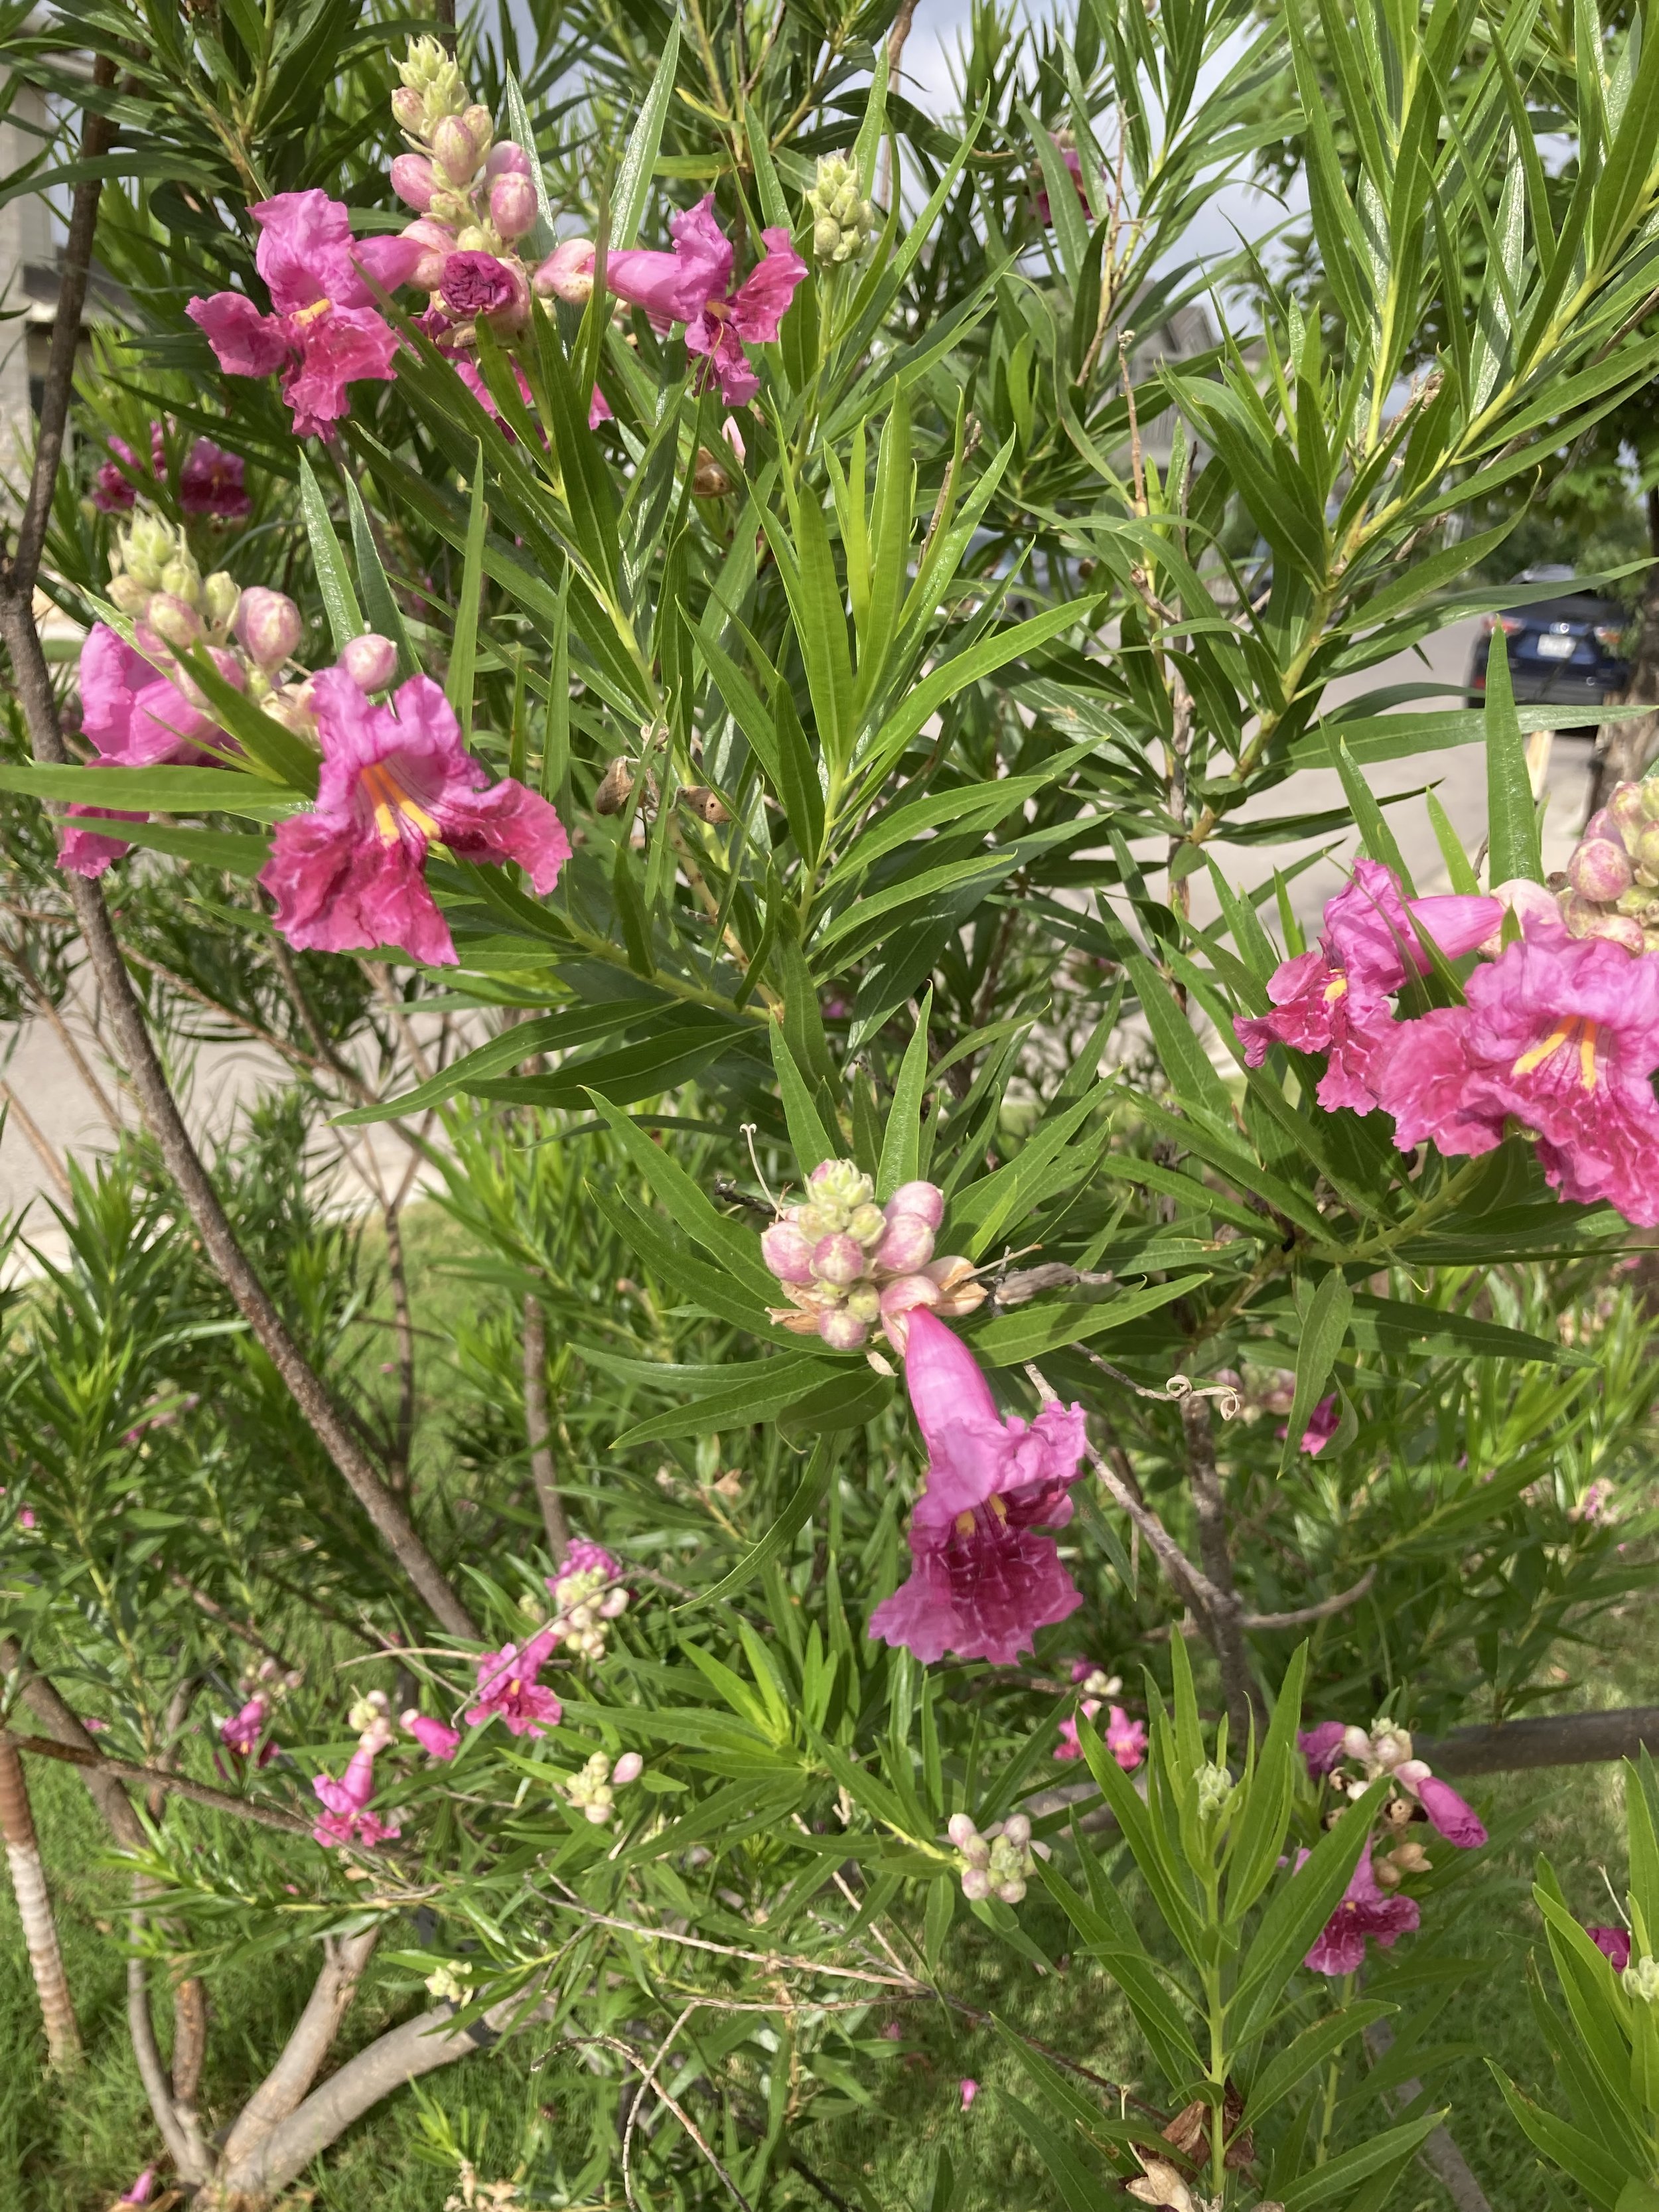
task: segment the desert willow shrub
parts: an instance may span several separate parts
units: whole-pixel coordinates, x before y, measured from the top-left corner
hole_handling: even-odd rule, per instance
[[[1002,2120],[1070,2205],[1111,2184],[1168,2208],[1380,2204],[1437,2124],[1366,2069],[1368,2026],[1425,2052],[1452,1916],[1489,1838],[1435,1747],[1459,1718],[1509,1719],[1643,1571],[1634,1446],[1649,1396],[1631,1233],[1659,1222],[1659,962],[1649,945],[1646,787],[1616,794],[1560,884],[1546,884],[1524,740],[1497,635],[1484,716],[1351,683],[1495,596],[1467,581],[1501,536],[1448,528],[1653,377],[1659,44],[1629,25],[1389,4],[1324,14],[1341,112],[1331,114],[1292,16],[1101,0],[1040,31],[977,10],[949,126],[903,92],[908,13],[753,15],[717,3],[688,15],[529,8],[410,43],[371,11],[81,9],[7,35],[6,64],[53,94],[64,135],[23,183],[72,192],[70,232],[124,288],[122,321],[80,371],[70,462],[47,435],[0,599],[15,680],[4,784],[26,798],[7,834],[7,990],[50,1012],[82,961],[152,1132],[64,1203],[68,1247],[10,1319],[3,1531],[9,1727],[81,1761],[135,1883],[129,2020],[157,2152],[204,2203],[271,2203],[378,2102],[441,2069],[423,2124],[480,2192],[465,2080],[524,2058],[552,2112],[489,2154],[526,2203],[652,2192],[755,2206],[862,2189],[845,2131],[915,2044],[997,2070]],[[1230,174],[1300,131],[1330,313],[1305,314],[1249,254],[1195,259],[1193,228]],[[241,1960],[307,1949],[315,1981],[246,2030],[264,2079],[168,2078],[151,2006]],[[317,1190],[319,1149],[383,1127],[429,1174],[465,1247],[412,1289],[395,1178],[359,1237]],[[1367,770],[1478,743],[1488,763],[1487,836],[1470,854],[1431,805],[1446,889],[1415,883]],[[204,1169],[174,1097],[191,1038],[258,1036],[292,1074],[289,1096]],[[1230,851],[1321,836],[1344,863],[1312,945],[1290,900],[1241,889]],[[43,542],[45,586],[88,625],[76,684],[40,655],[27,587]],[[1336,768],[1346,804],[1316,815],[1258,805],[1302,766]],[[1062,1959],[1090,2009],[1070,2049],[1035,2031]],[[1024,1976],[1017,2002],[981,2002],[990,1960]]]

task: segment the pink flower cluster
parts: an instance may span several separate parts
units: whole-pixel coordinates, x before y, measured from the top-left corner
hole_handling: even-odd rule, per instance
[[[688,351],[703,360],[701,388],[719,387],[725,404],[739,407],[756,397],[760,383],[744,346],[775,342],[807,265],[794,251],[788,231],[780,227],[763,230],[763,257],[741,284],[733,289],[734,246],[714,219],[712,193],[690,210],[671,217],[672,251],[631,248],[607,256],[604,277],[607,292],[644,310],[659,330],[683,323]],[[597,253],[592,242],[579,239],[562,241],[536,273],[535,289],[575,304],[592,295]]]
[[[927,1451],[927,1480],[909,1526],[911,1572],[905,1584],[875,1608],[868,1626],[871,1636],[908,1648],[927,1664],[951,1651],[960,1657],[1009,1665],[1032,1646],[1036,1631],[1067,1618],[1083,1601],[1046,1529],[1064,1528],[1073,1513],[1068,1487],[1079,1474],[1085,1437],[1082,1407],[1046,1403],[1032,1422],[999,1414],[984,1376],[967,1347],[924,1305],[908,1313],[906,1383]]]
[[[348,409],[347,386],[355,380],[390,380],[399,340],[375,303],[375,288],[389,293],[410,279],[421,258],[420,245],[404,236],[353,240],[347,207],[314,189],[278,194],[248,210],[261,229],[254,262],[272,302],[268,315],[242,293],[225,292],[189,301],[186,311],[206,335],[225,374],[258,379],[277,374],[296,436],[330,435]]]
[[[556,1695],[538,1680],[540,1670],[552,1656],[556,1641],[550,1627],[543,1627],[520,1645],[511,1642],[477,1660],[477,1701],[465,1712],[467,1723],[477,1728],[498,1717],[511,1735],[540,1736],[548,1729],[560,1724],[563,1708]]]
[[[583,1538],[571,1541],[556,1574],[544,1578],[556,1610],[547,1627],[556,1648],[562,1645],[574,1656],[596,1662],[605,1655],[605,1628],[625,1611],[629,1601],[629,1592],[620,1583],[620,1563],[602,1547]]]
[[[397,1815],[383,1820],[368,1809],[375,1793],[374,1765],[377,1756],[395,1741],[395,1734],[386,1717],[386,1693],[374,1691],[355,1705],[349,1717],[351,1725],[361,1729],[357,1747],[339,1780],[323,1773],[313,1778],[313,1790],[324,1809],[313,1825],[314,1840],[328,1848],[354,1845],[369,1849],[401,1834]]]
[[[1457,897],[1405,902],[1389,871],[1361,860],[1353,881],[1325,910],[1326,931],[1318,949],[1282,963],[1267,986],[1274,1011],[1234,1023],[1249,1065],[1258,1066],[1274,1042],[1328,1056],[1316,1095],[1323,1106],[1389,1112],[1402,1151],[1431,1141],[1445,1156],[1476,1157],[1494,1149],[1514,1129],[1532,1143],[1548,1182],[1571,1200],[1609,1203],[1636,1225],[1659,1226],[1659,1108],[1650,1078],[1659,1066],[1659,962],[1608,929],[1574,936],[1557,900],[1536,884],[1502,885],[1496,898]],[[1389,1002],[1413,965],[1425,967],[1413,922],[1450,957],[1478,948],[1492,957],[1468,979],[1465,1004],[1397,1023]],[[1521,935],[1500,942],[1504,908],[1513,911]]]
[[[1368,1841],[1344,1896],[1304,1962],[1313,1970],[1336,1977],[1356,1972],[1363,1963],[1367,1938],[1386,1948],[1421,1924],[1417,1900],[1397,1893],[1403,1879],[1431,1868],[1426,1851],[1407,1832],[1420,1813],[1442,1838],[1457,1848],[1478,1848],[1488,1842],[1487,1831],[1470,1806],[1415,1755],[1408,1732],[1382,1718],[1369,1730],[1333,1721],[1298,1734],[1297,1742],[1313,1781],[1328,1781],[1349,1796],[1358,1796],[1379,1777],[1387,1776],[1394,1788],[1381,1816],[1384,1838],[1392,1847],[1376,1857],[1376,1838]],[[1298,1870],[1309,1854],[1301,1851],[1297,1861]]]
[[[904,1184],[882,1207],[875,1204],[873,1184],[851,1160],[830,1160],[811,1170],[805,1202],[783,1210],[762,1237],[762,1255],[790,1304],[769,1313],[775,1322],[797,1334],[815,1334],[837,1351],[862,1346],[878,1322],[894,1347],[902,1353],[909,1316],[923,1309],[955,1317],[975,1310],[986,1295],[965,1258],[933,1259],[935,1234],[944,1216],[944,1194],[938,1186],[921,1181]]]
[[[1108,1708],[1108,1727],[1102,1732],[1104,1746],[1119,1767],[1131,1772],[1144,1762],[1149,1737],[1144,1723],[1130,1717],[1123,1707],[1113,1702]],[[1077,1717],[1068,1716],[1058,1723],[1061,1741],[1053,1755],[1057,1761],[1073,1761],[1082,1758]],[[1092,1721],[1103,1709],[1103,1698],[1085,1695],[1079,1705],[1082,1716]]]
[[[240,520],[251,514],[252,503],[245,487],[245,465],[240,456],[227,451],[203,435],[191,444],[179,472],[179,502],[182,514],[221,520]],[[163,479],[166,464],[165,432],[160,421],[150,424],[150,460],[148,471],[128,443],[114,435],[106,441],[108,450],[117,459],[101,464],[95,475],[91,497],[94,507],[104,514],[128,513],[135,507],[141,483],[146,478],[158,483]]]
[[[370,635],[351,641],[337,667],[319,672],[307,689],[323,759],[315,806],[278,824],[271,856],[258,879],[276,901],[275,925],[296,948],[337,951],[397,944],[425,965],[454,964],[457,957],[451,933],[425,882],[430,848],[441,843],[459,860],[521,865],[537,893],[551,890],[571,848],[553,806],[511,777],[494,782],[465,747],[457,718],[440,687],[423,674],[410,678],[385,704],[368,696],[390,684],[397,659],[391,641]]]

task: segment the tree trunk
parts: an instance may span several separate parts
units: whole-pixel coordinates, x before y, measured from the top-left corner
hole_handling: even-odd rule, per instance
[[[51,2066],[60,2070],[73,2069],[82,2058],[82,2045],[62,1959],[49,1892],[36,1837],[21,1758],[10,1740],[0,1735],[0,1826],[23,1934],[43,2017]]]
[[[1642,705],[1654,710],[1606,727],[1599,742],[1591,778],[1589,815],[1605,805],[1616,783],[1640,779],[1659,748],[1659,569],[1650,571],[1638,616],[1636,639],[1622,703]],[[1651,551],[1659,559],[1659,486],[1646,494],[1646,514]]]

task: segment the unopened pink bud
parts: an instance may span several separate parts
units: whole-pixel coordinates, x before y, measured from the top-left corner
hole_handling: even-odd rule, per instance
[[[1641,924],[1634,917],[1622,915],[1601,915],[1583,933],[1587,938],[1598,939],[1620,945],[1632,954],[1643,954],[1646,949],[1646,939]]]
[[[412,153],[404,153],[395,157],[391,166],[390,179],[394,191],[399,198],[418,213],[424,214],[429,209],[436,185],[436,179],[432,163],[427,157]]]
[[[425,216],[404,228],[401,236],[418,241],[425,250],[410,275],[409,282],[419,289],[435,292],[441,281],[444,265],[455,246],[454,232],[430,216]]]
[[[460,118],[451,116],[441,118],[432,132],[431,142],[434,163],[444,178],[453,185],[464,186],[471,181],[477,168],[479,155],[472,135]]]
[[[641,1754],[630,1751],[620,1754],[611,1771],[611,1781],[612,1787],[623,1787],[635,1781],[643,1771],[644,1762]]]
[[[1642,801],[1642,787],[1638,782],[1626,781],[1615,787],[1602,812],[1609,817],[1627,844],[1631,843],[1646,824],[1647,818]]]
[[[858,1280],[865,1272],[866,1255],[855,1238],[842,1231],[823,1237],[813,1249],[811,1263],[812,1274],[821,1281],[844,1287]]]
[[[980,1901],[988,1897],[991,1887],[988,1873],[983,1869],[970,1867],[961,1875],[961,1887],[963,1895],[970,1901]]]
[[[405,1730],[414,1737],[434,1760],[447,1762],[454,1757],[460,1742],[459,1732],[436,1719],[412,1709],[402,1713],[401,1723]]]
[[[1026,1884],[1023,1879],[1011,1878],[997,1885],[995,1893],[999,1900],[1012,1905],[1019,1903],[1026,1895]]]
[[[775,1222],[761,1235],[761,1255],[769,1270],[781,1281],[802,1285],[812,1280],[812,1244],[791,1221]]]
[[[422,94],[411,88],[400,86],[392,94],[391,105],[394,118],[404,131],[412,136],[419,136],[423,130],[425,122],[425,102]]]
[[[874,1255],[877,1266],[906,1273],[924,1267],[933,1256],[935,1231],[920,1215],[892,1212],[890,1206],[887,1231]]]
[[[739,427],[734,417],[727,415],[722,423],[721,434],[740,464],[746,459],[746,447]]]
[[[303,624],[297,605],[283,592],[255,585],[242,592],[234,625],[234,633],[254,663],[266,672],[276,668],[296,652],[303,635]]]
[[[390,684],[397,671],[397,647],[392,640],[371,631],[349,641],[340,653],[338,665],[357,687],[367,694],[380,691]]]
[[[1614,818],[1610,806],[1602,806],[1595,812],[1585,824],[1581,834],[1581,842],[1594,839],[1608,839],[1622,847],[1624,840],[1620,827]]]
[[[1030,1844],[1032,1826],[1028,1815],[1015,1813],[1008,1817],[1003,1826],[1003,1837],[1011,1845],[1023,1850]]]
[[[1369,1763],[1371,1753],[1371,1741],[1368,1730],[1352,1724],[1344,1730],[1342,1746],[1345,1755],[1351,1759]]]
[[[953,1845],[960,1850],[977,1838],[976,1825],[969,1815],[963,1811],[952,1815],[947,1825],[947,1836]]]
[[[599,1603],[599,1611],[601,1618],[607,1620],[617,1619],[627,1610],[629,1601],[629,1593],[624,1587],[617,1586],[607,1591]]]
[[[514,240],[531,231],[538,216],[538,205],[533,184],[528,177],[510,172],[495,179],[490,187],[489,205],[491,222],[503,240]]]
[[[539,266],[534,279],[534,289],[539,296],[557,298],[574,305],[585,305],[592,294],[595,248],[591,240],[572,239],[562,241]]]
[[[494,137],[494,121],[489,107],[475,102],[462,112],[459,120],[471,139],[477,155],[482,158],[490,149]]]
[[[511,139],[497,143],[491,149],[484,164],[484,176],[491,181],[504,174],[515,174],[532,177],[533,173],[529,156],[522,146]]]
[[[885,1211],[890,1220],[901,1214],[919,1218],[932,1230],[937,1231],[942,1222],[945,1201],[942,1189],[930,1182],[915,1181],[901,1186],[886,1203]]]
[[[866,1341],[870,1326],[843,1310],[836,1309],[825,1311],[819,1316],[817,1329],[820,1339],[831,1349],[848,1351],[858,1349]]]
[[[1595,903],[1604,904],[1616,901],[1632,884],[1634,874],[1624,844],[1604,838],[1588,837],[1578,845],[1570,859],[1566,873],[1575,892]]]

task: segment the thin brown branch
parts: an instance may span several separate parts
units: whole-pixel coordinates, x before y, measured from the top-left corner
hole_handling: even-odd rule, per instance
[[[83,1750],[75,1745],[10,1730],[0,1731],[24,1753],[87,1769],[100,1769],[112,1777],[174,1795],[242,1820],[285,1833],[309,1836],[311,1823],[289,1812],[245,1799],[160,1768],[109,1756],[94,1747]]]
[[[1332,1617],[1364,1599],[1376,1581],[1377,1569],[1374,1565],[1352,1587],[1308,1606],[1279,1613],[1243,1615],[1242,1625],[1246,1631],[1272,1632],[1310,1625]]]
[[[27,1110],[13,1085],[8,1080],[0,1079],[0,1096],[10,1117],[15,1120],[46,1169],[57,1193],[67,1203],[72,1198],[72,1184],[64,1164]]]
[[[60,1009],[34,971],[24,951],[9,945],[4,947],[5,956],[22,978],[40,1012],[45,1016],[110,1128],[118,1135],[122,1126],[117,1109],[102,1085]]]
[[[398,1402],[388,1462],[389,1482],[395,1492],[405,1495],[410,1487],[410,1468],[416,1415],[416,1384],[415,1336],[398,1204],[389,1200],[384,1210],[388,1283],[392,1297],[397,1350]]]
[[[248,1624],[230,1613],[226,1608],[176,1571],[170,1571],[168,1577],[173,1585],[185,1594],[197,1607],[232,1635],[246,1643],[287,1671],[292,1671],[290,1662]]]
[[[58,1744],[87,1757],[75,1759],[86,1786],[118,1845],[127,1850],[143,1850],[148,1843],[143,1826],[119,1777],[104,1761],[94,1739],[49,1679],[28,1664],[19,1644],[10,1637],[0,1636],[0,1673],[9,1678],[8,1687],[15,1684],[17,1697]]]

